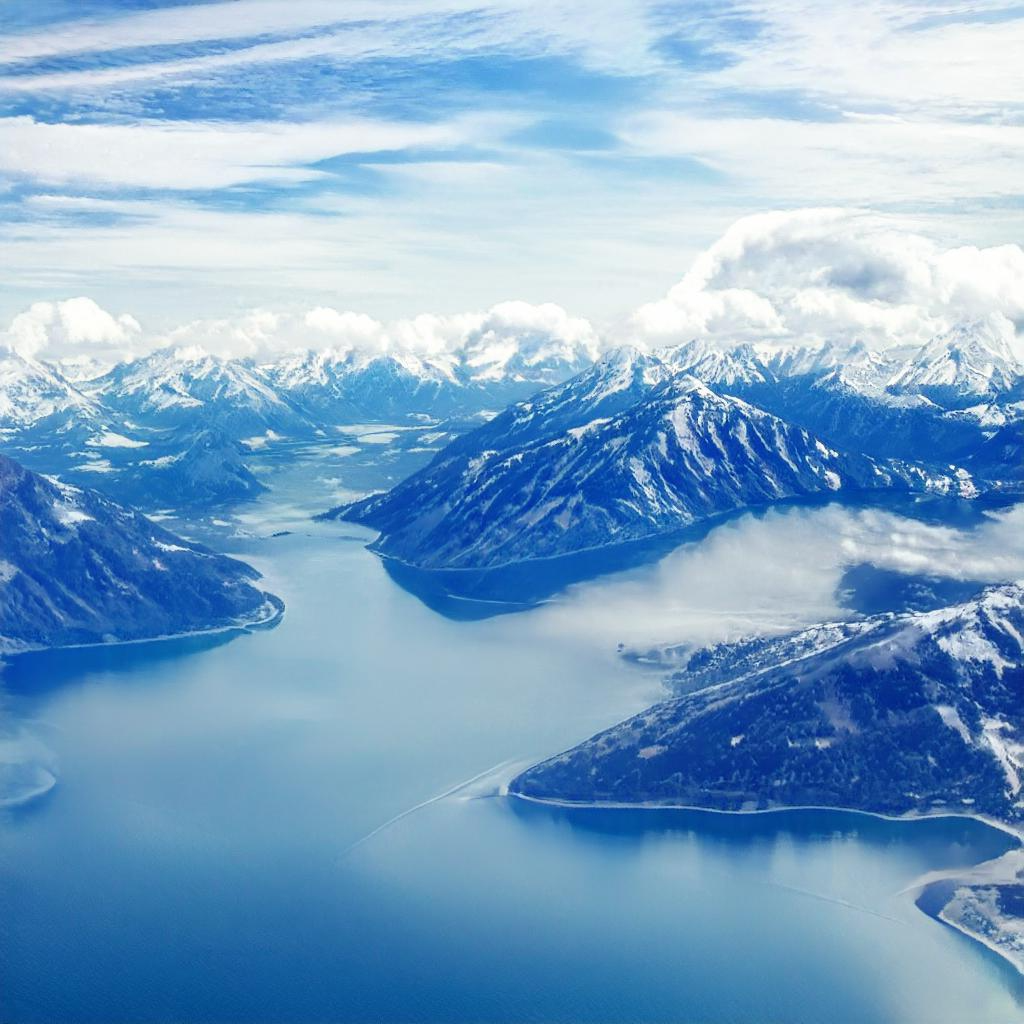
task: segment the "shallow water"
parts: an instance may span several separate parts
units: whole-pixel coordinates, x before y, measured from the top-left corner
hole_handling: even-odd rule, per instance
[[[685,812],[550,810],[494,796],[497,784],[519,766],[567,746],[658,698],[660,679],[617,658],[616,643],[666,632],[679,641],[755,625],[779,629],[778,601],[790,600],[786,622],[814,616],[838,582],[810,570],[780,582],[770,567],[794,529],[785,514],[740,525],[648,572],[582,586],[555,605],[474,623],[443,618],[397,586],[363,544],[372,535],[340,524],[311,525],[304,516],[338,484],[294,471],[272,497],[246,511],[234,546],[257,564],[289,609],[281,626],[265,633],[26,658],[7,678],[9,710],[53,751],[59,783],[47,797],[0,816],[0,1020],[30,1021],[695,1020],[1006,1022],[1024,1015],[1024,995],[1016,975],[996,957],[921,913],[901,890],[926,870],[978,862],[1006,850],[1008,838],[977,823],[954,819],[902,824],[827,812],[731,817]],[[747,586],[695,595],[693,583],[729,575],[737,547],[748,552]],[[833,518],[821,530],[837,538]]]

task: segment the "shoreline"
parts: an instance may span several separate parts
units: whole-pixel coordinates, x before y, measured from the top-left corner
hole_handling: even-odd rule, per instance
[[[273,628],[283,620],[286,610],[284,600],[269,592],[263,591],[264,600],[258,611],[265,612],[260,618],[244,619],[205,628],[131,639],[53,645],[33,644],[6,649],[0,646],[0,676],[5,661],[17,657],[54,651],[82,650],[131,646],[185,639],[191,637],[216,635],[236,630],[241,631]]]
[[[966,927],[953,918],[947,915],[945,906],[937,914],[931,915],[934,919],[951,928],[968,939],[979,944],[1016,969],[1019,974],[1024,978],[1024,959],[1017,958],[1000,945],[982,933],[974,931]]]
[[[735,816],[750,815],[764,815],[777,813],[826,811],[860,815],[897,823],[906,823],[939,819],[965,819],[975,821],[1014,837],[1024,849],[1024,825],[1017,826],[986,815],[967,812],[948,811],[929,813],[910,812],[900,815],[841,806],[806,804],[739,810],[706,807],[692,804],[669,803],[646,801],[636,802],[614,801],[575,801],[558,798],[538,797],[511,790],[511,780],[502,786],[499,795],[545,806],[561,807],[566,809],[659,810],[693,811],[703,813]]]

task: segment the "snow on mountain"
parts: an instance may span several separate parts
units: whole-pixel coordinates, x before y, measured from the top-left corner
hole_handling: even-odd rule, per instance
[[[695,340],[678,347],[659,351],[655,354],[669,366],[682,373],[694,376],[708,384],[732,386],[768,383],[775,380],[776,376],[768,362],[753,346],[743,345],[728,349],[712,345],[700,340]]]
[[[184,540],[141,515],[90,490],[78,488],[32,472],[0,454],[0,650],[139,639],[268,620],[280,613],[281,602],[253,585],[260,575],[251,567]]]
[[[85,421],[101,421],[101,411],[97,403],[85,395],[53,367],[0,346],[0,432],[21,431],[39,426],[46,426],[55,430],[67,429],[71,425]]]
[[[1018,392],[1024,387],[1024,346],[1013,336],[984,320],[959,325],[935,338],[921,349],[907,364],[895,373],[889,383],[890,390],[897,393],[919,393],[944,405],[955,406],[976,403],[979,399],[995,397]]]
[[[573,375],[589,363],[576,345],[541,335],[531,338],[470,340],[463,350],[428,355],[399,350],[383,353],[315,351],[296,353],[260,368],[264,376],[279,392],[316,417],[333,424],[359,420],[390,419],[413,415],[446,416],[471,414],[481,409],[501,407]]]
[[[948,492],[971,487],[969,479],[930,474],[906,464],[879,464],[864,456],[840,454],[804,431],[740,399],[716,393],[694,377],[674,375],[661,360],[622,351],[563,385],[510,409],[490,423],[450,444],[431,464],[390,491],[343,508],[337,513],[382,531],[377,546],[382,553],[422,567],[487,567],[652,537],[737,508],[848,489],[934,489]]]
[[[534,797],[575,801],[654,802],[735,810],[815,805],[893,813],[980,812],[1013,822],[1024,822],[1024,586],[1011,584],[986,589],[976,600],[935,611],[879,616],[858,622],[827,624],[778,638],[757,638],[697,651],[673,680],[683,693],[525,772],[512,783],[512,791]]]
[[[144,509],[193,508],[206,509],[255,497],[268,490],[244,464],[242,445],[215,429],[203,429],[179,438],[165,439],[157,450],[164,452],[123,464],[97,478],[95,486],[115,499]],[[90,463],[77,467],[78,472],[94,473]]]
[[[162,349],[142,359],[117,366],[107,374],[85,385],[89,395],[144,423],[155,425],[179,425],[200,419],[203,425],[216,426],[237,437],[252,435],[271,429],[281,433],[308,432],[314,428],[308,418],[278,393],[262,375],[243,361],[222,359],[195,347],[186,349]]]
[[[311,416],[329,424],[399,417],[417,414],[448,415],[472,399],[454,373],[452,361],[443,359],[428,360],[409,353],[368,354],[357,352],[308,351],[294,354],[260,368],[265,379],[280,393]]]
[[[512,303],[497,306],[478,330],[471,332],[458,352],[460,377],[474,384],[499,383],[511,386],[526,384],[536,388],[554,384],[574,376],[599,357],[598,340],[587,322],[565,317],[557,307],[543,306],[518,311],[519,320],[510,331],[508,324],[499,330],[492,321],[500,321],[506,308],[520,306]],[[527,323],[521,320],[525,311]]]

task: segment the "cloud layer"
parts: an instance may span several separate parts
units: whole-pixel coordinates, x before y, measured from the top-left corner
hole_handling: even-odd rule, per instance
[[[87,297],[37,304],[15,317],[5,337],[8,344],[29,355],[56,360],[140,356],[156,347],[199,348],[217,355],[267,361],[297,350],[406,354],[444,366],[457,354],[484,377],[552,357],[568,363],[596,357],[604,347],[628,342],[651,348],[702,338],[717,343],[755,342],[779,345],[864,342],[875,348],[922,344],[960,322],[985,320],[1005,336],[1024,334],[1024,252],[1019,245],[946,248],[895,218],[858,210],[812,209],[745,216],[695,259],[684,276],[663,299],[643,305],[619,324],[603,330],[553,303],[501,302],[484,311],[444,314],[429,312],[385,322],[365,313],[323,304],[298,312],[258,308],[232,317],[196,319],[161,332],[145,332],[130,314],[113,316]]]
[[[774,510],[759,516],[750,514],[713,531],[703,542],[680,547],[655,566],[629,578],[583,585],[569,592],[564,600],[541,613],[545,626],[557,635],[576,634],[639,646],[686,642],[704,644],[735,640],[746,635],[782,633],[826,620],[847,618],[838,593],[844,570],[862,563],[905,574],[992,583],[1024,577],[1024,505],[992,516],[972,531],[936,526],[877,510],[854,511],[836,506],[817,510]]]

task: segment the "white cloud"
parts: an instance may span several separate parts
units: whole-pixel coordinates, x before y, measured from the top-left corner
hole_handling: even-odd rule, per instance
[[[519,301],[499,303],[468,333],[463,344],[467,362],[480,377],[499,376],[543,362],[560,361],[571,366],[581,358],[593,360],[598,355],[601,345],[592,325],[586,320],[569,316],[561,307],[551,303],[535,305]]]
[[[922,343],[962,319],[992,318],[1005,329],[1024,322],[1024,251],[1017,244],[983,248],[968,246],[946,249],[924,236],[907,230],[898,220],[866,212],[837,209],[812,209],[754,215],[740,220],[695,260],[690,270],[663,300],[641,306],[630,321],[630,331],[652,344],[703,337],[725,341],[762,340],[809,342],[862,340],[879,347],[902,343]]]
[[[0,119],[0,173],[48,185],[83,182],[102,186],[183,190],[216,189],[258,182],[293,183],[320,178],[324,173],[306,165],[342,154],[447,146],[488,138],[496,123],[476,116],[441,124],[403,123],[357,119],[303,123],[223,123],[146,121],[134,124],[91,124],[45,123],[23,116]]]
[[[343,6],[335,0],[237,0],[188,6],[187,13],[176,7],[96,20],[82,19],[49,26],[43,31],[0,36],[0,64],[74,54],[105,53],[128,48],[237,43],[237,49],[181,59],[147,61],[145,55],[129,65],[68,73],[12,76],[0,81],[0,88],[40,88],[101,86],[164,75],[195,74],[243,64],[328,56],[345,61],[375,57],[436,59],[439,53],[449,59],[488,49],[532,55],[573,54],[588,65],[632,75],[659,62],[654,48],[658,38],[648,5],[630,0],[604,0],[588,4],[583,18],[577,0],[391,0],[386,4],[364,0],[348,0]]]
[[[578,634],[597,638],[606,645],[621,641],[632,646],[687,642],[703,644],[735,640],[745,635],[781,633],[831,619],[848,618],[837,593],[845,568],[865,564],[908,575],[920,574],[951,579],[994,583],[1024,578],[1024,505],[992,516],[972,530],[932,525],[879,510],[856,511],[833,506],[816,510],[774,510],[759,516],[749,514],[712,531],[702,543],[683,545],[650,569],[574,587],[563,599],[540,612],[542,625],[556,635]]]
[[[1019,169],[1024,158],[1024,127],[1019,123],[979,123],[924,117],[912,110],[901,116],[843,113],[834,120],[803,120],[784,117],[704,116],[695,112],[663,109],[629,114],[617,128],[622,141],[636,152],[651,156],[671,156],[697,159],[723,176],[728,185],[755,196],[771,196],[773,204],[822,202],[877,206],[886,203],[953,203],[973,197],[1008,197],[1019,193]]]
[[[1024,45],[1024,26],[1016,0],[989,0],[984,4],[967,4],[957,0],[863,0],[854,5],[822,0],[745,0],[741,11],[760,25],[756,37],[720,41],[733,60],[728,66],[708,77],[717,86],[748,90],[796,91],[844,107],[882,102],[896,109],[931,109],[948,113],[1002,116],[1008,107],[1019,107],[1024,97],[1024,63],[1019,59]]]
[[[66,362],[72,365],[114,361],[136,353],[143,344],[140,324],[129,313],[116,316],[106,311],[90,298],[77,297],[55,302],[37,302],[13,319],[5,335],[0,335],[0,341],[25,356]]]
[[[505,367],[513,360],[527,367],[543,359],[561,358],[570,363],[596,356],[599,346],[598,336],[589,321],[570,316],[558,305],[512,301],[499,304],[485,312],[472,312],[444,315],[427,313],[386,323],[361,313],[322,305],[301,313],[256,309],[232,318],[195,320],[154,338],[154,343],[181,349],[199,348],[216,355],[269,361],[288,353],[307,350],[332,352],[340,357],[353,352],[370,356],[384,353],[407,354],[446,366],[458,354],[483,375]]]

